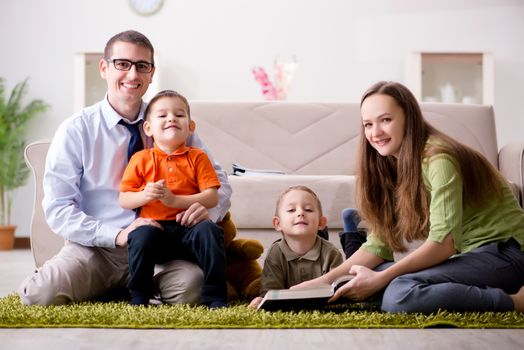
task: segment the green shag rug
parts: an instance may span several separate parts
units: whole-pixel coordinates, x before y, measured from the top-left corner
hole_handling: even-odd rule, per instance
[[[428,315],[418,314],[393,314],[367,309],[358,304],[333,307],[326,311],[272,312],[249,309],[246,304],[236,304],[225,309],[210,310],[203,306],[193,307],[185,305],[164,305],[153,307],[133,307],[124,302],[89,302],[59,306],[23,306],[16,293],[0,299],[0,328],[114,328],[195,329],[199,328],[236,329],[265,328],[269,329],[286,328],[453,328],[524,328],[524,314],[516,312],[494,313],[490,312],[480,313],[462,313],[440,312]]]

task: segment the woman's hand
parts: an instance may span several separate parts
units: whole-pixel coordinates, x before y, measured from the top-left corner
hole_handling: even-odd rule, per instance
[[[354,265],[349,269],[349,274],[354,275],[355,277],[337,290],[333,297],[329,299],[329,303],[336,300],[343,296],[355,301],[361,301],[366,299],[386,287],[389,282],[382,272],[376,272],[364,266],[358,265]]]

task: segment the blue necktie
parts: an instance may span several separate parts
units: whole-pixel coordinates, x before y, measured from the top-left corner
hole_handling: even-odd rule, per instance
[[[134,124],[129,124],[122,119],[117,123],[124,126],[128,129],[131,134],[131,138],[128,147],[128,161],[134,153],[143,149],[144,148],[142,140],[140,133],[139,126],[141,125],[142,121],[139,122]]]

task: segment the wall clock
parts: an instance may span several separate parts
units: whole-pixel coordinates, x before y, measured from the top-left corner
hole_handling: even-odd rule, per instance
[[[137,14],[145,16],[149,16],[152,15],[160,10],[164,2],[164,0],[129,0],[129,3],[131,7]]]

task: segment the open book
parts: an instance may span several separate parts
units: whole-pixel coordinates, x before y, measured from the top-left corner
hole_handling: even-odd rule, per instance
[[[232,165],[233,171],[232,175],[241,176],[266,176],[283,175],[286,174],[282,171],[276,170],[254,169],[247,168],[237,164],[233,163]]]
[[[350,275],[345,275],[340,277],[330,284],[321,285],[310,288],[298,289],[280,289],[268,290],[258,307],[260,309],[271,311],[274,310],[289,310],[312,309],[320,309],[328,305],[327,300],[335,294],[336,290],[346,283],[351,280],[354,276]]]

